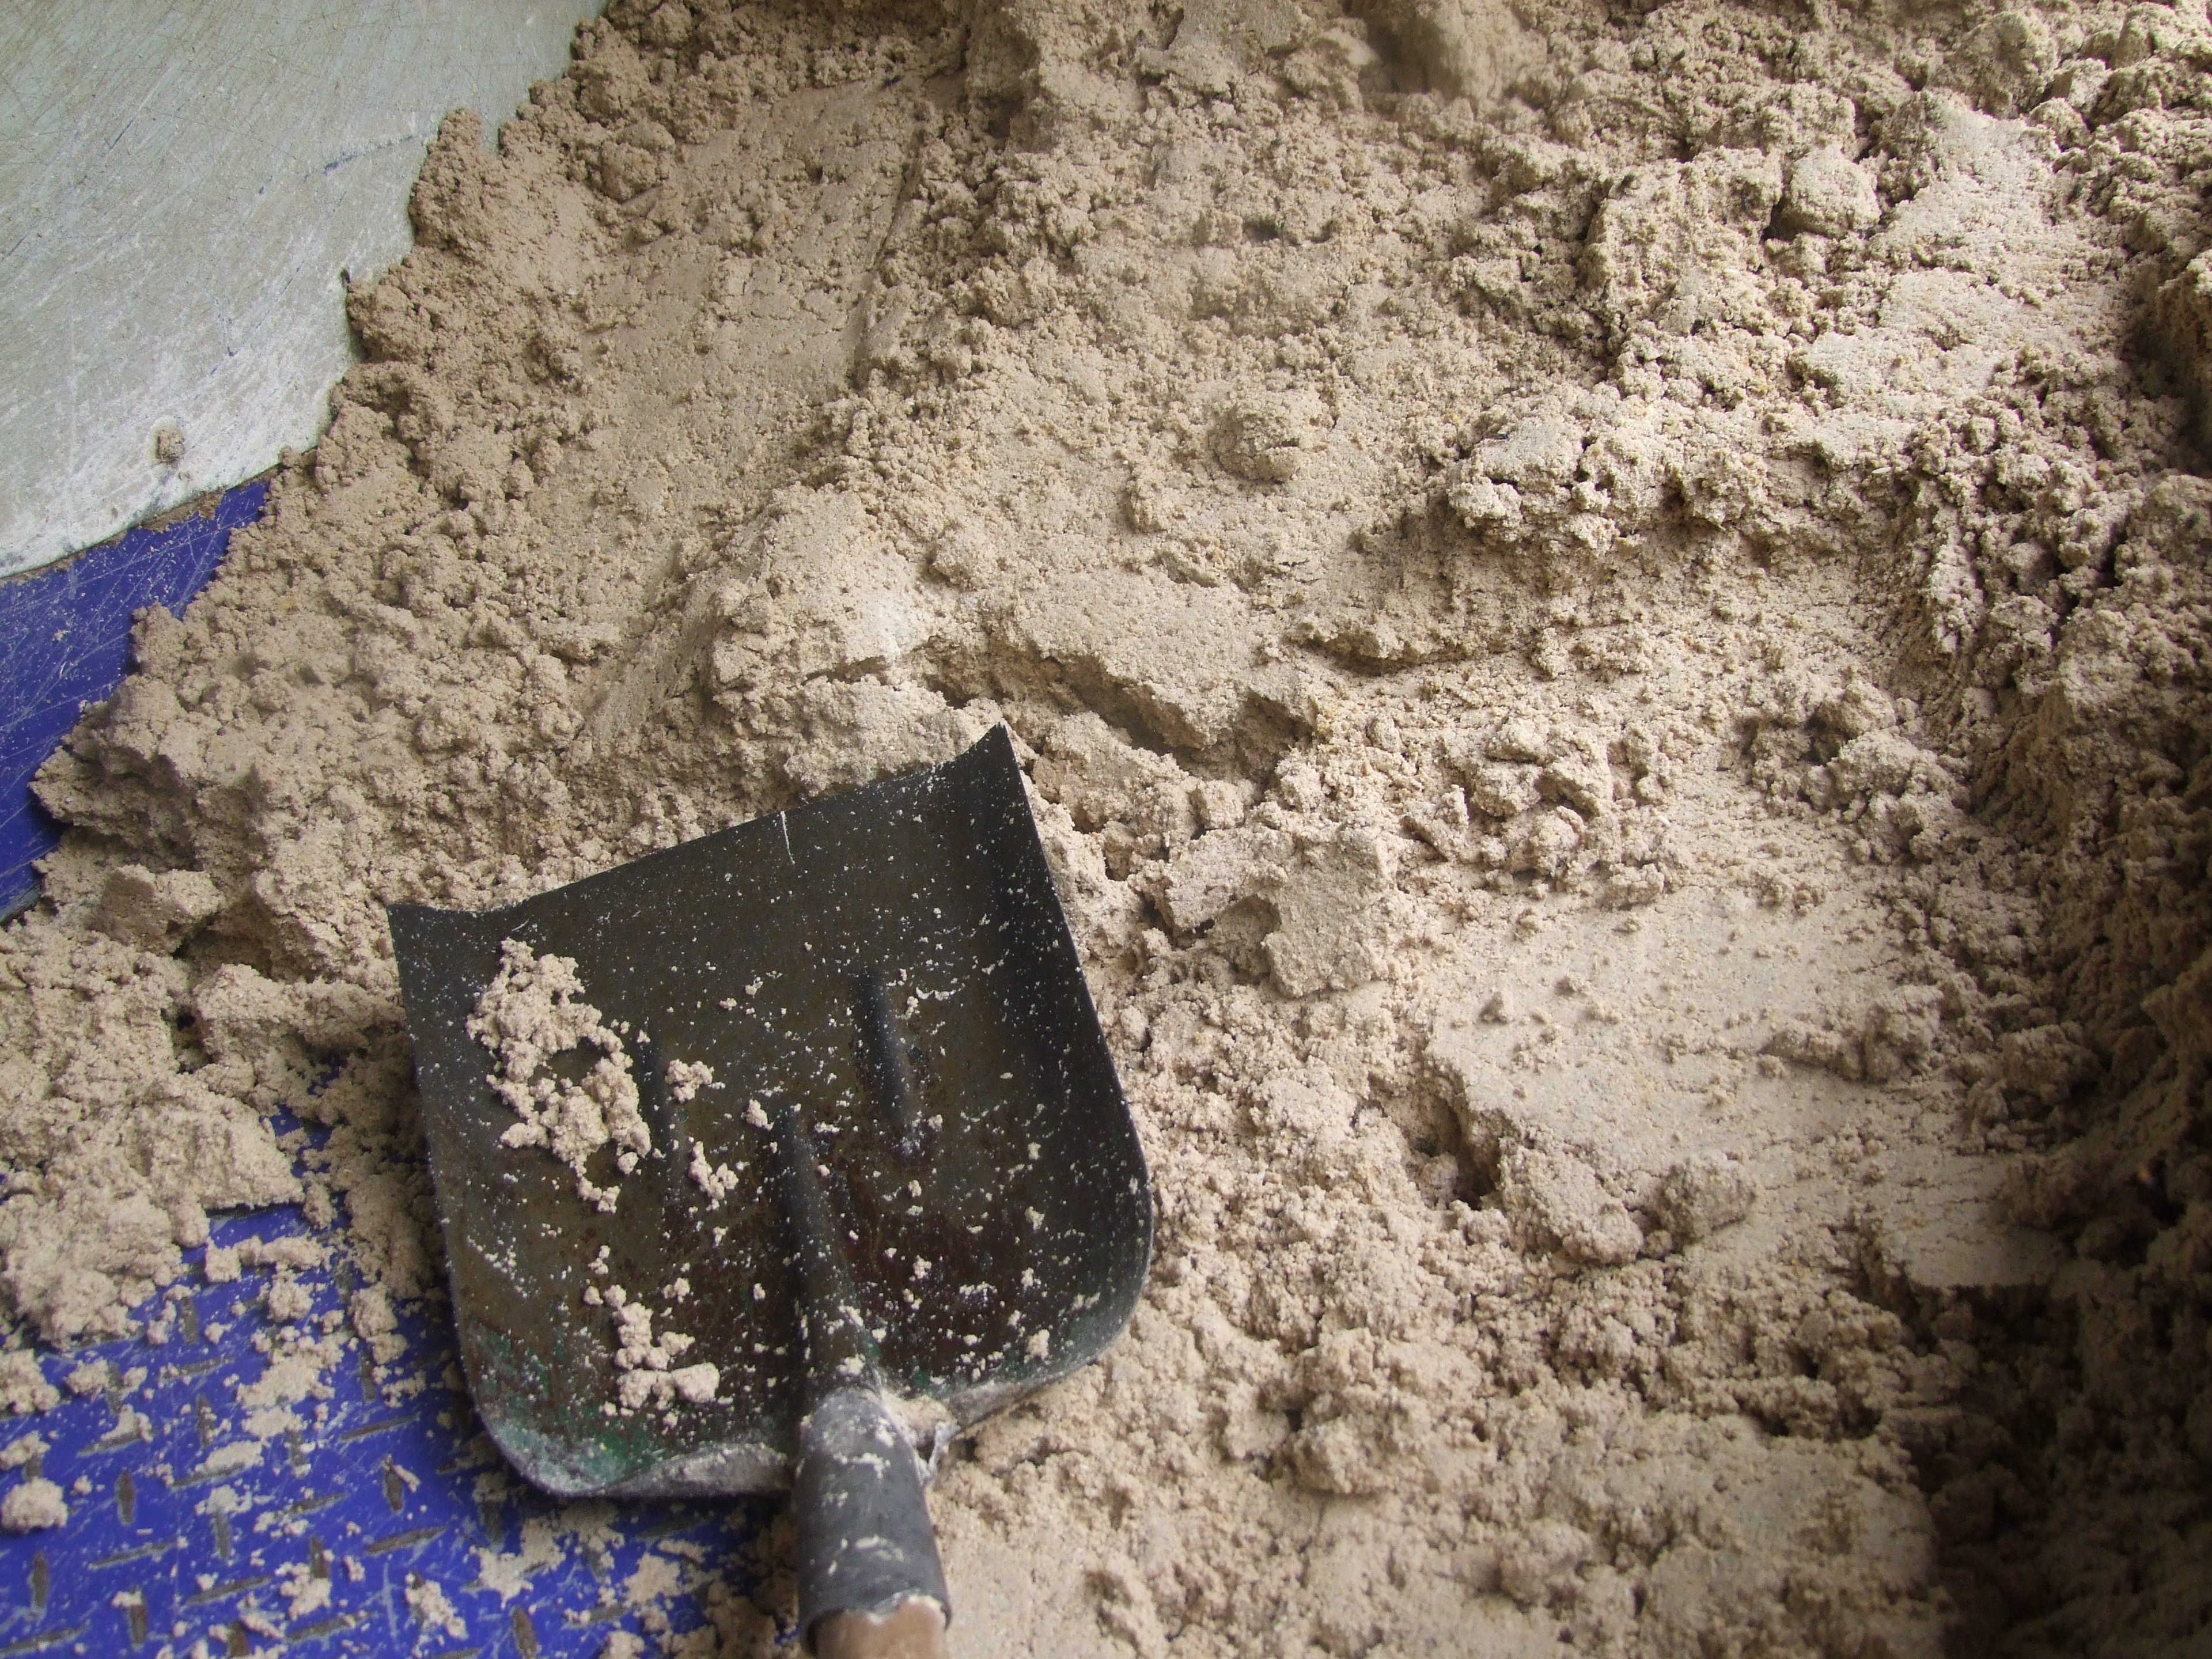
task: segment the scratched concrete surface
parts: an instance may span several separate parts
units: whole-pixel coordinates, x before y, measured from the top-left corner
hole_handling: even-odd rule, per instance
[[[320,433],[330,386],[351,361],[340,275],[373,276],[403,255],[410,243],[405,198],[428,139],[448,109],[468,104],[495,126],[539,80],[562,68],[574,24],[599,9],[596,0],[91,0],[68,5],[0,5],[0,575],[49,562],[193,496],[252,476]]]

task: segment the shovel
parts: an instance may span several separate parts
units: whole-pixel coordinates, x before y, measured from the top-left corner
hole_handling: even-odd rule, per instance
[[[1008,732],[1000,726],[954,761],[714,834],[492,912],[390,907],[465,1376],[485,1430],[525,1479],[560,1497],[708,1497],[793,1489],[802,1640],[818,1656],[939,1654],[951,1609],[921,1486],[952,1433],[1087,1364],[1111,1342],[1133,1310],[1149,1267],[1152,1206],[1144,1159],[1040,846]]]

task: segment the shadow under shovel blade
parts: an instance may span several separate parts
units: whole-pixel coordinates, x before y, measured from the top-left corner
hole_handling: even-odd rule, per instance
[[[953,762],[712,835],[494,912],[390,909],[465,1367],[486,1429],[526,1479],[560,1495],[714,1495],[787,1486],[800,1401],[794,1267],[753,1101],[796,1103],[844,1239],[855,1289],[892,1390],[937,1401],[963,1425],[1079,1367],[1109,1344],[1133,1310],[1149,1266],[1152,1206],[1145,1163],[1039,844],[1008,734],[1000,726]],[[602,1147],[586,1172],[619,1195],[611,1214],[585,1201],[570,1171],[544,1149],[501,1144],[517,1116],[491,1091],[492,1054],[467,1027],[509,941],[574,960],[588,1000],[637,1056],[655,1152],[623,1176]],[[617,1285],[694,1342],[682,1363],[712,1362],[720,1375],[715,1399],[668,1409],[617,1409],[615,1318],[584,1296]],[[883,1098],[883,1016],[855,987],[872,975],[909,1048],[912,1127]],[[656,1088],[660,1067],[708,1066],[716,1082],[684,1104]],[[696,1145],[707,1166],[736,1176],[718,1202],[689,1176]]]

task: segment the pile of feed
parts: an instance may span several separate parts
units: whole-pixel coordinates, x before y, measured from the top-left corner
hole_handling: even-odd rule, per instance
[[[1006,720],[1156,1175],[1161,1243],[1147,1302],[1107,1358],[957,1449],[934,1490],[965,1653],[1875,1653],[2198,1651],[2212,1614],[2212,491],[2200,446],[2212,316],[2212,24],[2185,5],[1599,5],[1488,0],[980,0],[966,12],[616,3],[491,149],[468,117],[450,119],[416,191],[416,252],[349,302],[368,358],[187,617],[141,623],[138,672],[42,774],[41,795],[72,826],[39,909],[0,933],[0,1271],[19,1346],[137,1330],[216,1207],[288,1200],[347,1218],[370,1342],[438,1271],[383,902],[512,899],[730,822],[947,755]],[[759,1607],[727,1588],[677,1652],[751,1652],[789,1588],[771,1571]],[[281,1105],[331,1131],[301,1175],[264,1115]]]

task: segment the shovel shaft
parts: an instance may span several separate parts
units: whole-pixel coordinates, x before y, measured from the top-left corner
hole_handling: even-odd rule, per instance
[[[774,1119],[769,1156],[788,1228],[803,1342],[802,1381],[807,1409],[836,1389],[873,1384],[878,1376],[878,1352],[859,1309],[851,1275],[816,1164],[814,1152],[796,1109],[786,1108]]]
[[[856,1656],[902,1651],[872,1639],[900,1637],[917,1656],[931,1650],[910,1646],[915,1626],[930,1622],[906,1608],[921,1601],[934,1611],[939,1642],[951,1606],[913,1446],[875,1387],[856,1387],[831,1393],[819,1401],[804,1421],[794,1488],[800,1628],[815,1652],[824,1655],[823,1626],[838,1615],[859,1615],[859,1620],[836,1620],[835,1647]]]
[[[857,1659],[927,1658],[929,1647],[914,1648],[917,1630],[933,1620],[940,1635],[951,1605],[911,1441],[884,1400],[875,1345],[855,1303],[854,1287],[799,1112],[787,1107],[773,1121],[774,1158],[793,1245],[804,1340],[805,1401],[793,1502],[797,1535],[800,1630],[818,1654],[817,1629],[835,1619],[834,1650]]]

